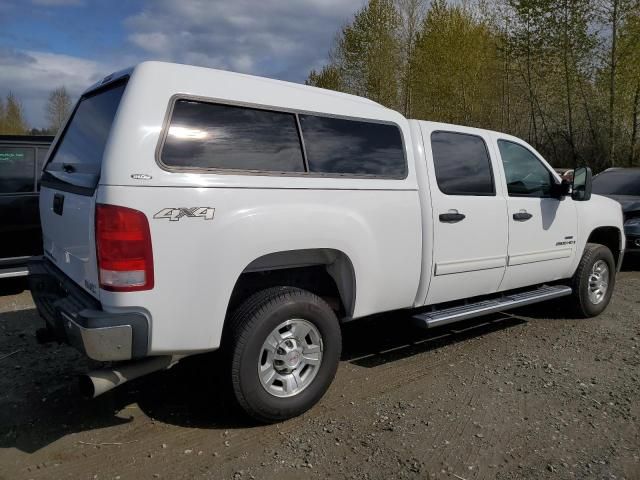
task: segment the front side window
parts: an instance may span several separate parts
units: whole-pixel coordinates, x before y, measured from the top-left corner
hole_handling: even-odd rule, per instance
[[[554,183],[553,177],[551,173],[530,150],[514,142],[499,139],[498,144],[504,167],[509,196],[547,197],[550,196]]]
[[[247,170],[285,172],[304,172],[304,160],[294,114],[188,100],[178,100],[175,104],[165,142],[161,154],[161,161],[165,166],[183,168]]]
[[[28,147],[10,147],[0,146],[0,194],[5,194],[26,193],[34,191],[35,153],[35,149]]]
[[[405,178],[407,169],[400,129],[395,125],[312,115],[299,115],[310,172],[345,175],[368,175],[397,178]]]
[[[489,154],[484,140],[479,136],[467,134],[450,132],[434,132],[431,136],[434,166],[439,189],[447,195],[490,196],[495,195],[495,191]]]

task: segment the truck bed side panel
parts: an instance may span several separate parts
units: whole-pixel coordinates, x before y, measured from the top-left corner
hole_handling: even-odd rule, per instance
[[[101,297],[104,309],[116,311],[144,304],[152,320],[152,342],[150,353],[203,350],[218,348],[229,298],[238,277],[251,262],[266,254],[297,249],[326,248],[342,251],[351,261],[355,272],[356,294],[353,317],[413,306],[420,273],[421,238],[416,229],[416,220],[419,216],[419,201],[415,190],[329,190],[254,188],[185,188],[100,186],[98,203],[114,203],[142,210],[149,219],[152,238],[156,284],[153,290],[120,294],[103,291]],[[215,209],[213,219],[183,216],[178,220],[152,217],[165,208],[202,207]]]

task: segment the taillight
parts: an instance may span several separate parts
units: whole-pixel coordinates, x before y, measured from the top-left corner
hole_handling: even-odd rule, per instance
[[[96,209],[96,244],[98,263],[100,287],[105,290],[123,292],[146,290],[152,289],[154,285],[154,273],[152,247],[149,226],[147,218],[143,212],[125,207],[102,204],[97,204]]]

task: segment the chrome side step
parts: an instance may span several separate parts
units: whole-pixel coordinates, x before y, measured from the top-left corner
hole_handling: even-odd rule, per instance
[[[522,306],[569,295],[573,292],[569,286],[548,286],[544,285],[533,290],[512,294],[507,294],[493,299],[480,301],[475,303],[417,314],[412,317],[414,324],[423,328],[431,328],[488,314],[502,311]]]

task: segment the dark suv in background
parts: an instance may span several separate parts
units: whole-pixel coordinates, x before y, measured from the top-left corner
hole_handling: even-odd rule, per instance
[[[623,211],[624,219],[624,228],[627,241],[626,250],[627,253],[636,253],[640,252],[640,168],[609,168],[594,177],[592,187],[593,193],[609,197],[620,202]]]
[[[29,257],[42,254],[42,238],[38,205],[40,174],[54,136],[26,136],[0,135],[0,279],[13,278],[28,275],[26,264]]]

